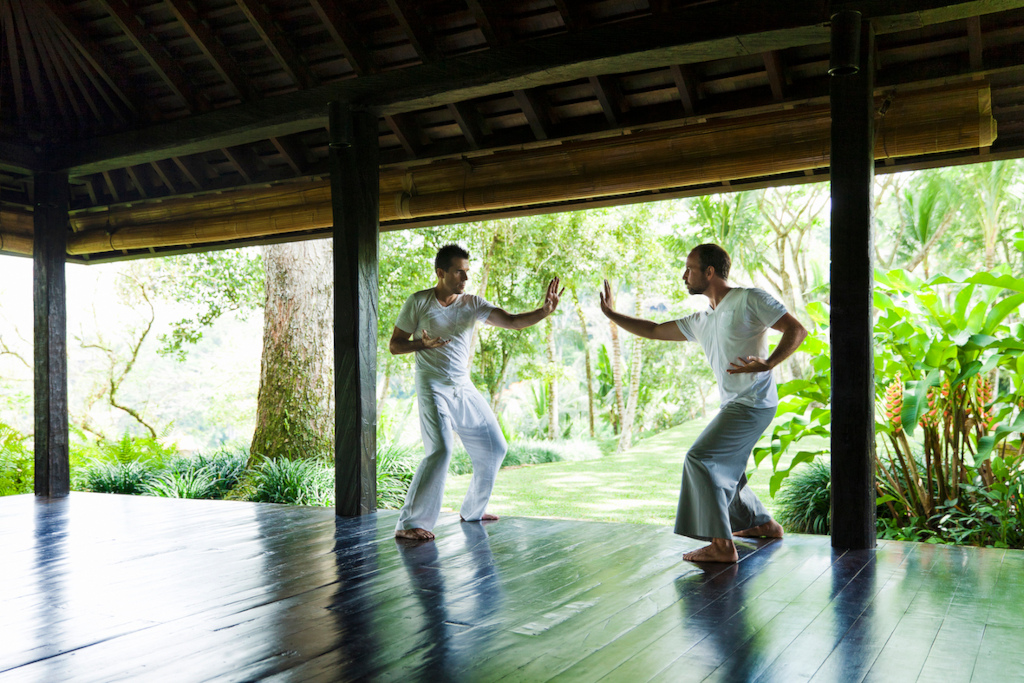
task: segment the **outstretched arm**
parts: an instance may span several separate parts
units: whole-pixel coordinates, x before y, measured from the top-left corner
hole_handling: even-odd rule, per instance
[[[486,320],[487,324],[506,329],[519,330],[529,327],[538,323],[556,310],[564,287],[559,289],[560,278],[556,277],[548,283],[543,305],[535,310],[519,314],[511,314],[499,308],[494,309]]]
[[[738,362],[732,362],[727,372],[731,374],[762,372],[770,371],[797,350],[807,335],[807,331],[799,321],[788,312],[771,327],[782,332],[783,336],[768,359],[762,359],[752,356],[738,358]]]
[[[430,337],[427,332],[423,330],[421,339],[411,339],[412,333],[402,330],[396,326],[393,331],[389,344],[389,350],[394,355],[398,355],[410,353],[427,349],[436,348],[446,345],[450,340],[444,340],[437,337]]]
[[[611,320],[627,331],[635,335],[649,339],[675,341],[686,341],[686,338],[674,321],[663,323],[657,323],[653,321],[629,316],[615,311],[610,284],[606,279],[603,288],[600,293],[600,303],[602,312]]]

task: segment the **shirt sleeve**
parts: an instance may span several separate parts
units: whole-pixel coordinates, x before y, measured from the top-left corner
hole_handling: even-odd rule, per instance
[[[788,312],[784,305],[762,289],[756,288],[752,288],[749,292],[747,303],[748,309],[753,318],[767,327],[771,327]]]
[[[416,315],[415,294],[408,297],[400,310],[394,326],[403,331],[411,333],[415,337],[418,332],[418,316]]]
[[[695,313],[680,319],[674,320],[681,333],[683,334],[687,341],[697,341],[697,336],[692,327],[692,322],[701,313]]]
[[[470,295],[471,299],[471,309],[477,321],[482,322],[486,321],[490,314],[498,306],[496,306],[482,297],[475,295]]]

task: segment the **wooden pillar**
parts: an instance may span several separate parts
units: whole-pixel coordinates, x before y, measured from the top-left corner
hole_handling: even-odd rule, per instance
[[[873,32],[868,22],[852,36],[860,41],[859,69],[855,74],[833,75],[830,80],[831,128],[831,267],[832,451],[831,460],[832,492],[832,547],[854,549],[874,548],[876,544],[874,466],[874,383],[872,337],[873,287],[872,236],[874,112],[873,95]]]
[[[65,272],[69,201],[68,178],[66,173],[49,172],[36,175],[34,179],[35,194],[33,252],[34,362],[34,491],[37,496],[55,497],[66,496],[70,491],[66,319],[66,289]]]
[[[329,148],[334,227],[336,436],[335,454],[336,512],[338,516],[354,516],[374,512],[376,508],[376,355],[378,299],[379,163],[377,117],[368,112],[351,110],[336,101],[329,104],[330,139]]]

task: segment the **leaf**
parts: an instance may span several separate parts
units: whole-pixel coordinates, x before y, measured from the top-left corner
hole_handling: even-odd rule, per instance
[[[1024,412],[1020,412],[1012,424],[999,426],[995,431],[978,439],[977,457],[977,461],[981,462],[988,458],[997,443],[1010,434],[1018,432],[1024,433]]]
[[[957,387],[965,380],[977,374],[981,371],[983,365],[978,359],[970,362],[952,382],[950,387]]]
[[[993,332],[1006,316],[1013,312],[1018,311],[1024,302],[1024,293],[1006,298],[991,308],[985,321],[982,332],[989,333]]]
[[[996,276],[987,272],[982,272],[971,276],[963,281],[966,283],[977,284],[1024,292],[1024,279],[1016,278],[1010,275],[1002,275]]]
[[[938,369],[930,371],[925,380],[914,380],[906,382],[906,387],[901,415],[901,423],[908,437],[911,437],[921,417],[927,409],[927,392],[929,388],[940,385],[942,374]]]

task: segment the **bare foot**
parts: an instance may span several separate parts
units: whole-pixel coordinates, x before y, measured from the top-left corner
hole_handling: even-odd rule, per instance
[[[480,519],[475,521],[495,521],[499,520],[499,516],[488,513],[484,513]],[[460,515],[460,521],[464,522],[467,521]]]
[[[773,519],[768,522],[758,526],[747,529],[734,532],[733,535],[740,537],[763,538],[782,538],[784,534],[783,527]]]
[[[403,529],[395,531],[395,537],[398,538],[410,540],[433,540],[435,537],[433,533],[421,528],[415,528],[411,529]]]
[[[683,555],[684,560],[692,562],[710,562],[733,563],[738,562],[738,553],[732,541],[727,539],[712,539],[712,543],[709,545],[692,552]]]

